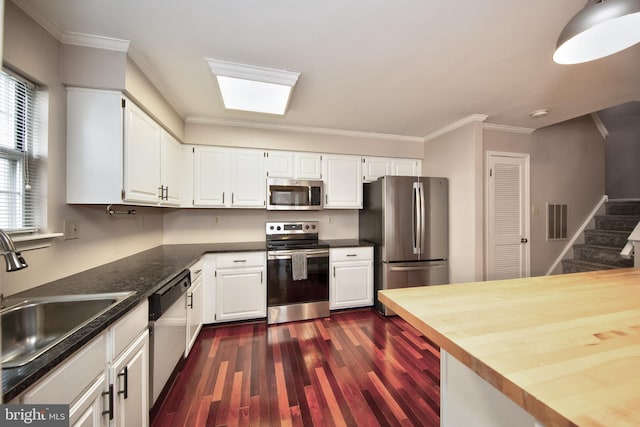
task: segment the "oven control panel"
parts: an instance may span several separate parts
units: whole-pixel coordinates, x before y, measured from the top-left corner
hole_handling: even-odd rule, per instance
[[[319,230],[319,225],[318,221],[297,221],[293,222],[266,222],[266,236],[279,235],[312,234],[318,235]]]

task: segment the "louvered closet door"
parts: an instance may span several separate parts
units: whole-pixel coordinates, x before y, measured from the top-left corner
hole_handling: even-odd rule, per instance
[[[528,277],[530,273],[529,246],[529,217],[528,213],[529,199],[529,188],[528,155],[520,155],[508,156],[488,154],[488,214],[487,223],[488,227],[487,240],[487,280],[495,280]]]

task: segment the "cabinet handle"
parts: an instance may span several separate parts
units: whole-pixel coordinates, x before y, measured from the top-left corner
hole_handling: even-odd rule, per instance
[[[104,411],[102,411],[102,415],[109,415],[109,420],[113,420],[114,414],[113,388],[113,384],[110,384],[107,392],[102,392],[102,396],[108,395],[109,396],[108,401],[108,406],[109,404],[108,410]]]
[[[336,273],[336,268],[334,265],[333,270],[333,277],[335,277]]]
[[[118,391],[118,394],[123,394],[125,399],[129,398],[128,397],[128,368],[129,367],[125,366],[123,372],[119,373],[117,377],[123,377],[124,381],[124,390]]]
[[[247,261],[246,259],[243,259],[239,260],[233,260],[234,263],[246,263]]]
[[[165,187],[164,200],[168,201],[169,187],[167,186]]]
[[[224,205],[225,201],[225,192],[223,192],[222,195],[222,202]]]
[[[357,254],[348,254],[345,256],[350,257],[357,257]]]
[[[260,275],[261,273],[261,285],[263,282],[263,272],[261,271]]]
[[[325,194],[325,204],[328,204],[328,194]]]
[[[190,294],[186,296],[190,299],[190,300],[188,304],[187,304],[189,308],[193,309],[193,293]]]
[[[234,201],[234,192],[232,192],[232,197],[231,202],[233,205]]]
[[[161,187],[158,187],[159,192],[158,199],[159,197],[162,201],[164,198],[164,186],[159,186]]]

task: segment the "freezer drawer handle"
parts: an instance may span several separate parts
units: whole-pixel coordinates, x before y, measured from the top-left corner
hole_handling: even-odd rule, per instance
[[[444,267],[446,265],[443,263],[439,263],[430,266],[422,267],[391,267],[390,270],[392,272],[400,272],[413,271],[417,271],[430,270],[431,269]]]

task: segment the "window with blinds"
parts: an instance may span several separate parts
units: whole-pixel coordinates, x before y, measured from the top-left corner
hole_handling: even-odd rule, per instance
[[[40,216],[42,196],[37,139],[37,126],[36,99],[37,93],[35,85],[15,75],[2,71],[0,75],[0,228],[9,232],[36,232],[42,224]]]

